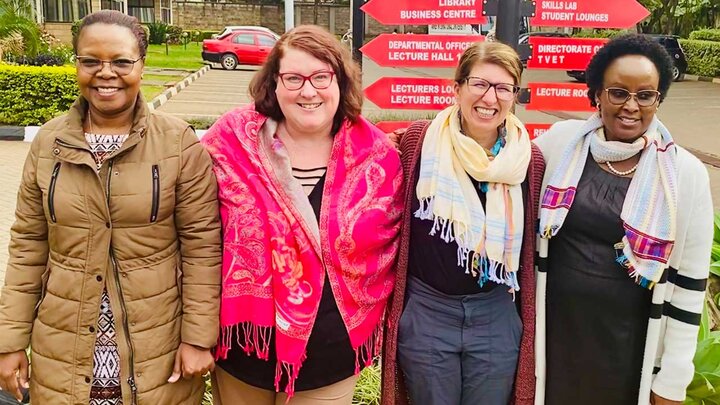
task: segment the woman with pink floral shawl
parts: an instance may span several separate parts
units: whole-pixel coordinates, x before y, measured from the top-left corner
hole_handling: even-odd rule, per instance
[[[385,135],[359,115],[362,101],[359,73],[346,50],[327,32],[316,26],[299,26],[281,37],[249,87],[255,104],[226,113],[202,139],[212,157],[219,186],[224,247],[221,317],[221,335],[216,354],[219,368],[214,374],[214,403],[263,405],[288,401],[292,404],[350,404],[358,373],[378,354],[387,299],[393,290],[400,222],[402,177],[399,157]]]

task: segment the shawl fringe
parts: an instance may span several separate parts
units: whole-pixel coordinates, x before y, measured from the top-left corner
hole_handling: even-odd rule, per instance
[[[226,359],[229,351],[232,347],[232,338],[235,333],[236,336],[236,344],[248,355],[255,354],[258,358],[266,361],[269,359],[270,343],[273,327],[256,325],[250,322],[242,322],[237,324],[221,327],[215,358],[217,360]],[[242,341],[241,338],[241,330],[242,332]]]
[[[433,213],[434,196],[419,199],[419,208],[414,214],[416,218],[434,221],[429,234],[433,236],[440,232],[440,238],[447,243],[456,243],[458,247],[457,254],[457,265],[464,268],[466,273],[478,278],[478,284],[481,288],[488,280],[496,283],[509,286],[515,291],[519,291],[520,287],[517,278],[516,272],[508,271],[505,265],[498,261],[489,259],[484,251],[479,252],[468,245],[469,231],[465,224],[435,215]],[[459,233],[458,229],[465,229]]]
[[[374,359],[379,356],[382,348],[383,326],[385,322],[381,321],[373,332],[364,343],[354,349],[356,354],[355,367],[355,374],[358,374],[363,370],[361,369],[372,365]]]

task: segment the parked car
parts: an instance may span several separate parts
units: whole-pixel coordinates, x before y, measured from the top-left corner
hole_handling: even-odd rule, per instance
[[[225,70],[234,70],[239,64],[254,65],[262,65],[279,37],[263,31],[242,29],[230,32],[224,36],[213,39],[207,39],[203,41],[202,56],[203,61],[213,63],[219,63]]]
[[[225,26],[223,30],[218,34],[213,35],[213,38],[220,39],[224,37],[234,31],[247,30],[260,31],[269,34],[277,39],[281,36],[268,28],[261,26]]]
[[[678,40],[678,37],[673,35],[649,34],[648,36],[659,42],[666,50],[674,61],[673,70],[673,81],[682,81],[688,66],[687,60],[684,52]],[[569,76],[580,82],[585,82],[585,70],[572,70],[565,73]]]
[[[527,61],[531,52],[529,46],[529,37],[569,37],[569,35],[563,32],[528,32],[520,34],[518,42],[518,50],[520,57],[522,63],[524,67],[527,65]]]

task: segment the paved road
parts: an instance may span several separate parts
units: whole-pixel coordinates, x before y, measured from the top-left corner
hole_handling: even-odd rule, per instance
[[[247,91],[249,83],[258,68],[250,67],[241,67],[234,71],[227,71],[214,69],[210,70],[159,108],[160,111],[166,112],[187,120],[194,118],[212,119],[235,107],[249,102]]]

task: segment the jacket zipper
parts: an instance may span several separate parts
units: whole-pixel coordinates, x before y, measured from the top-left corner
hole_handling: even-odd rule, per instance
[[[56,217],[54,205],[54,196],[56,184],[57,179],[61,165],[61,162],[57,162],[54,166],[52,173],[48,191],[48,208],[51,220],[54,224],[56,221]]]
[[[152,206],[151,213],[150,222],[156,222],[158,214],[159,204],[159,190],[160,186],[158,165],[152,165]]]
[[[122,315],[122,320],[125,331],[125,336],[129,349],[129,375],[127,382],[130,387],[132,396],[132,405],[137,405],[137,388],[134,377],[134,348],[130,336],[130,332],[127,314],[127,310],[122,287],[120,280],[119,267],[115,257],[114,252],[111,245],[110,249],[110,253],[116,285],[118,292]],[[113,160],[109,160],[108,173],[106,188],[106,195],[108,208],[110,208],[110,186],[112,174]]]

